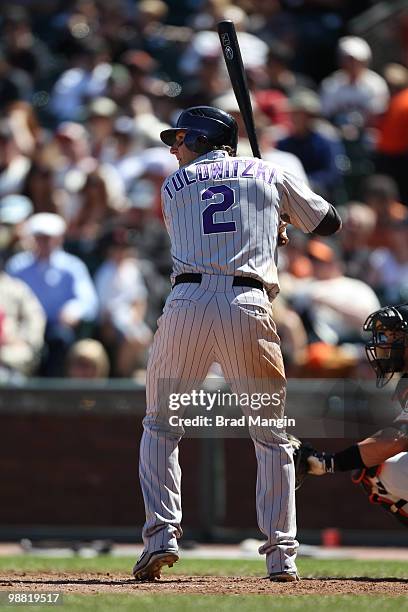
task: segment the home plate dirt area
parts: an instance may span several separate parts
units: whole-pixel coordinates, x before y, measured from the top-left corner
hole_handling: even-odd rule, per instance
[[[153,592],[160,594],[256,594],[311,595],[315,594],[334,595],[386,595],[391,596],[408,595],[408,579],[396,578],[370,578],[366,577],[344,578],[313,578],[303,577],[301,581],[296,583],[271,583],[268,579],[250,576],[166,576],[152,583],[138,582],[125,573],[117,573],[49,572],[45,573],[31,572],[8,572],[6,576],[2,573],[0,581],[0,590],[37,591],[56,591],[68,594],[115,594],[134,593],[147,594]]]

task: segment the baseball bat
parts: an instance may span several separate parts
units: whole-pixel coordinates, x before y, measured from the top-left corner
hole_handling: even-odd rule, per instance
[[[234,23],[230,20],[224,20],[219,22],[217,27],[223,53],[226,65],[237,102],[244,121],[253,156],[259,158],[261,158],[255,126],[247,81],[241,53]],[[279,227],[278,238],[278,246],[285,246],[289,240],[286,233],[286,224],[291,221],[288,216],[281,215],[282,222]]]
[[[247,80],[235,27],[231,20],[224,20],[219,22],[217,27],[223,53],[227,69],[239,108],[244,121],[252,152],[254,157],[261,158],[255,127]]]

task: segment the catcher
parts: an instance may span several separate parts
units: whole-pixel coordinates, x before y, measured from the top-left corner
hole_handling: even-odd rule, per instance
[[[387,306],[371,314],[364,323],[364,330],[371,333],[371,337],[366,346],[367,357],[376,375],[377,388],[383,388],[391,379],[395,373],[401,373],[393,399],[397,400],[401,407],[401,412],[389,427],[337,453],[319,452],[307,443],[303,444],[299,442],[295,451],[296,483],[298,489],[307,474],[319,476],[340,471],[355,470],[352,478],[354,483],[361,483],[368,494],[371,502],[380,504],[408,527],[408,304],[395,306]]]

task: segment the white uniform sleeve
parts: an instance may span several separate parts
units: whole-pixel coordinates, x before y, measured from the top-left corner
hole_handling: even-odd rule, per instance
[[[280,196],[280,212],[289,215],[291,224],[306,233],[311,233],[320,223],[326,215],[330,207],[329,203],[321,197],[315,193],[304,183],[295,176],[285,171],[283,171],[278,179],[277,186]]]

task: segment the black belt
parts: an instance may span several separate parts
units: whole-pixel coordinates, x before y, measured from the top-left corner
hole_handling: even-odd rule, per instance
[[[246,286],[255,288],[263,290],[264,288],[262,282],[258,280],[251,277],[245,276],[234,276],[233,286]],[[174,286],[183,283],[201,283],[202,279],[202,274],[198,273],[184,273],[175,277]]]

